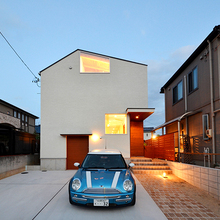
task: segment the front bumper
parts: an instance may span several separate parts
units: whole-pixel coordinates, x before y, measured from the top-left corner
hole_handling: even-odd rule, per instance
[[[97,194],[90,194],[71,192],[70,190],[70,197],[73,202],[76,203],[84,205],[93,205],[94,203],[94,199],[105,199],[109,200],[109,206],[122,205],[127,205],[132,202],[134,196],[134,192],[127,193],[113,194],[107,194],[103,195]]]

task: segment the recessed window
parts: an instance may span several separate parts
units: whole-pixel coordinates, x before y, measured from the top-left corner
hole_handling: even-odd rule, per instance
[[[194,90],[198,88],[198,72],[197,67],[193,69],[192,72],[191,71],[188,75],[188,92],[190,93],[194,91]]]
[[[17,111],[14,110],[14,115],[13,115],[16,119],[17,117]]]
[[[106,114],[105,117],[105,133],[108,134],[127,134],[127,115],[125,114]]]
[[[89,54],[84,53],[80,53],[80,72],[83,73],[110,73],[110,60],[107,58],[102,57]]]
[[[173,89],[173,104],[174,104],[179,101],[179,100],[183,98],[183,84],[181,80]]]
[[[202,115],[203,129],[203,138],[204,140],[208,140],[209,138],[207,135],[206,131],[209,129],[209,119],[208,114],[203,114],[205,115]]]

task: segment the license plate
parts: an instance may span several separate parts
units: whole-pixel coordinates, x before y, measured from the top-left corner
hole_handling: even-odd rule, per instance
[[[109,200],[107,199],[94,199],[94,204],[93,202],[94,206],[109,206]]]

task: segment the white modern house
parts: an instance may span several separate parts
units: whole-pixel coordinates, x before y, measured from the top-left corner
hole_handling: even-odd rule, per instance
[[[132,156],[144,156],[143,139],[143,121],[154,112],[154,108],[148,108],[147,64],[142,64],[86,51],[78,49],[43,70],[39,73],[41,77],[41,169],[53,169],[58,170],[73,169],[74,162],[81,162],[86,154],[90,151],[97,148],[101,149],[105,148],[110,149],[114,148],[120,150],[125,158],[129,158]]]
[[[152,132],[154,128],[155,127],[144,127],[143,130],[144,131],[143,136],[144,141],[147,140],[151,139],[152,137]]]

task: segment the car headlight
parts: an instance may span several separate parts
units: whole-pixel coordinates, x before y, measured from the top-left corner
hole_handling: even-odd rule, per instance
[[[133,187],[133,186],[132,182],[128,179],[126,179],[123,184],[123,186],[124,190],[129,191],[131,191]]]
[[[73,180],[72,183],[72,189],[76,191],[81,187],[81,181],[77,178]]]

